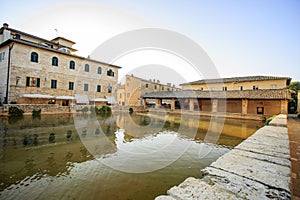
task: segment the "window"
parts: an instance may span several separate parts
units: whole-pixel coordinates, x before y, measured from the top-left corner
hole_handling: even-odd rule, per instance
[[[227,87],[226,86],[222,88],[223,91],[227,91]]]
[[[147,82],[145,86],[147,89],[149,86],[149,84]]]
[[[239,90],[242,91],[243,90],[243,86],[239,86]]]
[[[112,69],[109,69],[107,72],[107,76],[111,76],[114,77],[114,71],[113,73]]]
[[[74,90],[74,82],[69,82],[69,90]]]
[[[102,74],[102,68],[100,67],[98,67],[97,73],[100,74]]]
[[[112,86],[110,85],[108,85],[108,93],[112,93]]]
[[[40,78],[30,77],[26,77],[26,87],[40,87]]]
[[[162,90],[164,90],[164,86],[162,86]]]
[[[271,89],[277,89],[277,85],[276,84],[272,84],[271,87]]]
[[[89,64],[85,64],[85,70],[84,68],[85,72],[89,72]]]
[[[88,84],[84,84],[84,91],[88,91]]]
[[[74,61],[70,61],[69,68],[74,70],[75,68],[75,62]]]
[[[52,60],[52,66],[58,66],[58,58],[57,57],[53,57]]]
[[[51,87],[52,89],[56,89],[57,87],[57,80],[51,80]]]
[[[253,90],[258,90],[258,86],[256,84],[254,87],[253,85]]]
[[[31,55],[31,62],[35,62],[38,63],[38,54],[36,52],[32,52]]]
[[[101,92],[101,85],[97,85],[97,92]]]
[[[154,85],[154,89],[157,89],[157,85]]]
[[[16,34],[12,37],[15,39],[21,39],[21,35],[20,34]]]
[[[4,60],[5,56],[5,52],[1,52],[0,55],[0,62],[2,62]]]

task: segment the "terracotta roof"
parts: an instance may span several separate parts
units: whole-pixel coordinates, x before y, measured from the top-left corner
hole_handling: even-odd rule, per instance
[[[204,79],[192,82],[190,82],[182,84],[180,85],[186,85],[203,84],[221,83],[228,83],[232,82],[233,83],[246,82],[257,81],[274,80],[287,80],[287,85],[289,85],[291,80],[291,78],[289,77],[268,76],[246,76],[244,77],[235,77],[229,78],[211,79]]]
[[[239,90],[231,91],[208,91],[192,90],[188,90],[169,92],[171,91],[165,92],[157,92],[149,93],[144,95],[143,98],[163,98],[167,99],[176,98],[190,98],[211,99],[221,99],[225,98],[230,99],[281,99],[291,99],[291,91],[287,89],[270,89],[262,90],[264,89],[260,90],[249,90],[237,91]]]

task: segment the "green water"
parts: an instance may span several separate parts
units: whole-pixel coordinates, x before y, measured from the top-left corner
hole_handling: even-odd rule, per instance
[[[44,115],[38,118],[27,116],[20,118],[0,118],[0,199],[152,199],[161,194],[165,194],[170,187],[177,185],[189,176],[202,178],[201,170],[260,128],[263,124],[257,121],[227,120],[223,124],[222,120],[205,118],[174,116],[152,115],[131,115],[121,113],[108,117],[98,117],[86,115]],[[207,127],[216,127],[222,125],[222,136]]]

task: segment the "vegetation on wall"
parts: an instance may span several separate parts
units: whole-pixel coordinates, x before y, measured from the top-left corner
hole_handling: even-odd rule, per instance
[[[95,107],[90,107],[90,110],[91,114],[95,114],[103,116],[110,116],[112,112],[110,107],[106,106],[103,106],[100,108],[93,106]]]
[[[85,114],[89,111],[89,108],[86,106],[80,111]]]
[[[268,126],[271,121],[277,116],[275,115],[271,117],[270,117],[265,121],[264,125],[267,126]]]
[[[13,106],[9,108],[9,114],[11,115],[18,116],[22,116],[24,112],[21,108],[20,110],[18,107],[15,107]]]
[[[106,116],[111,115],[111,108],[107,106],[102,106],[101,108],[96,110],[96,113],[101,115],[105,115]]]
[[[32,114],[32,116],[40,116],[41,114],[41,109],[37,110],[33,109]]]

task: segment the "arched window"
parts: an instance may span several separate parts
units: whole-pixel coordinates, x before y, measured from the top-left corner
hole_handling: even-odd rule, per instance
[[[114,71],[113,73],[112,69],[109,69],[107,72],[107,76],[111,76],[114,77]]]
[[[102,74],[102,68],[100,67],[98,67],[97,73],[100,74]]]
[[[85,64],[85,72],[89,72],[89,64]]]
[[[56,57],[52,57],[52,66],[58,66],[58,58]]]
[[[70,61],[69,69],[70,68],[71,69],[75,69],[75,62],[74,61]]]
[[[38,63],[38,53],[34,52],[32,52],[31,55],[31,62],[34,62]]]

